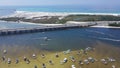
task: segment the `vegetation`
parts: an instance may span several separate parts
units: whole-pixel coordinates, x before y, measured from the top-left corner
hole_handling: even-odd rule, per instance
[[[0,20],[9,21],[16,21],[14,22],[24,19],[24,17],[18,18],[20,17],[9,17],[7,18],[0,18]]]
[[[109,26],[111,26],[120,27],[120,23],[115,23],[117,22],[109,24]]]
[[[19,21],[30,22],[37,23],[41,23],[46,24],[47,23],[51,24],[52,23],[56,23],[58,21],[58,17],[56,16],[57,17],[52,17],[48,19],[48,17],[42,17],[42,19],[40,19],[36,17],[31,19],[27,19],[23,17],[14,17],[2,18],[0,20],[9,21],[16,21],[14,22]]]
[[[62,24],[67,22],[68,21],[120,21],[120,16],[104,15],[71,15],[67,16],[65,18],[61,19],[59,19],[59,16],[54,16],[48,17],[50,16],[37,17],[39,18],[35,17],[31,19],[27,19],[23,17],[23,18],[16,17],[2,18],[0,20],[11,21],[18,21],[18,20],[26,22],[40,23],[50,23],[48,24],[52,23],[56,24],[54,23],[62,23]]]
[[[62,23],[68,21],[120,21],[120,17],[118,16],[104,15],[70,15],[68,16],[63,19],[61,19],[63,20],[59,22]]]

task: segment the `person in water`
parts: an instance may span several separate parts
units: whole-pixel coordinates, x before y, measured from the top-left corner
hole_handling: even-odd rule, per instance
[[[8,58],[8,64],[11,64],[11,60],[12,59]]]
[[[43,62],[42,67],[42,68],[46,68],[46,66]]]
[[[49,60],[49,64],[53,65],[51,64],[53,64],[52,60]]]
[[[37,68],[37,65],[35,65],[34,68]]]
[[[40,57],[45,58],[45,55],[43,54],[40,55],[42,56]]]
[[[36,54],[34,54],[31,56],[35,59],[36,58]]]
[[[2,56],[2,60],[5,61],[5,56]]]
[[[15,63],[18,64],[19,62],[18,58],[17,58]]]
[[[59,57],[58,53],[56,53],[55,56],[57,59]]]

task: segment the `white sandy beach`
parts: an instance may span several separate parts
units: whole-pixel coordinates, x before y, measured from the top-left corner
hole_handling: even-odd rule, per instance
[[[10,15],[2,16],[0,18],[16,17],[23,17],[27,19],[33,19],[31,18],[39,19],[43,19],[44,17],[48,17],[44,19],[46,19],[49,18],[53,16],[56,16],[60,18],[58,19],[63,19],[65,17],[69,15],[77,15],[81,14],[88,15],[107,15],[120,16],[120,14],[108,13],[74,13],[60,12],[35,12],[21,11],[15,11],[14,13]],[[83,25],[84,26],[93,25],[97,23],[97,25],[93,26],[90,27],[104,28],[120,28],[120,27],[112,27],[107,25],[110,23],[116,22],[116,21],[103,21],[89,22],[81,22],[71,21],[67,21],[66,24],[39,24],[35,23],[25,22],[20,21],[20,23],[24,23],[27,24],[25,23],[30,24],[36,25],[49,26],[54,26],[67,25],[65,26],[70,25]],[[117,21],[118,22],[120,22],[120,21]]]
[[[76,21],[67,21],[66,24],[40,24],[41,23],[19,22],[24,24],[42,25],[42,26],[62,26],[62,25],[66,25],[67,26],[67,25],[83,25],[83,26],[87,26],[87,25],[94,25],[96,22],[76,22]],[[90,26],[90,27],[96,27],[96,28],[120,28],[120,27],[113,27],[113,26],[109,26],[105,24],[105,25],[95,25],[95,26]],[[105,21],[101,21],[101,23],[105,23]],[[98,23],[98,22],[97,22]],[[99,23],[100,23],[100,22]]]
[[[110,26],[99,26],[95,25],[97,26],[92,26],[90,27],[97,28],[120,28],[120,27],[116,27]]]
[[[116,16],[120,16],[120,14],[112,13],[91,13],[77,12],[79,13],[75,12],[77,13],[70,12],[72,13],[68,12],[35,12],[21,11],[15,11],[13,14],[2,16],[0,18],[15,17],[26,17],[24,18],[30,19],[34,17],[38,17],[39,18],[45,16],[50,16],[48,17],[53,16],[60,16],[60,19],[66,16],[71,15],[83,15],[81,14],[88,15],[109,15]]]
[[[49,27],[56,26],[71,26],[69,25],[74,26],[75,25],[82,26],[80,25],[84,26],[93,25],[96,23],[94,22],[80,22],[72,21],[68,21],[64,24],[43,24],[37,23],[25,22],[19,22],[25,24],[30,24],[43,26],[48,26],[46,27],[51,26]]]

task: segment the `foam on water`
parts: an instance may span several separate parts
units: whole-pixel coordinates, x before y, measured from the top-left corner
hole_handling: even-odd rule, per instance
[[[54,13],[62,13],[77,14],[82,14],[97,15],[112,15],[116,16],[120,15],[120,10],[115,8],[107,9],[101,9],[101,7],[98,11],[98,8],[94,8],[90,7],[92,8],[83,6],[82,7],[80,6],[76,6],[70,5],[72,6],[0,6],[0,10],[3,10],[1,11],[0,12],[1,13],[6,15],[7,13],[7,15],[15,12],[16,11],[18,13],[22,13],[26,12],[24,13],[28,12],[26,13],[31,12],[37,13],[35,12],[40,12],[51,13],[49,12]]]
[[[115,39],[107,38],[99,38],[97,39],[107,40],[111,41],[120,42],[120,40],[119,39]]]

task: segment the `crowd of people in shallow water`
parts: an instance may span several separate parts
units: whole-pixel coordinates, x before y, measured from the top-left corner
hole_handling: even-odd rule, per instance
[[[104,64],[104,65],[108,65],[109,62],[116,62],[116,59],[115,59],[111,57],[104,58],[100,59],[99,60],[93,57],[89,57],[83,60],[82,59],[80,60],[76,60],[74,56],[69,56],[69,58],[67,57],[66,59],[66,57],[62,60],[60,60],[60,64],[64,64],[68,62],[68,60],[70,60],[74,63],[75,62],[79,62],[77,63],[81,65],[86,64],[87,65],[91,63],[98,62],[98,61]],[[90,51],[94,51],[94,48],[90,47],[86,47],[88,48],[82,49],[79,51],[78,51],[77,55],[82,55],[80,54],[88,55],[86,54]],[[13,63],[12,62],[11,58],[6,58],[6,56],[2,56],[2,59],[3,63],[4,61],[8,63],[9,64]],[[25,56],[23,56],[23,61],[27,63],[28,64],[30,64],[31,60],[30,62],[30,59]],[[69,49],[65,51],[63,51],[63,55],[64,53],[65,55],[71,53],[71,50]],[[49,60],[48,62],[51,66],[52,65],[54,64],[53,61],[53,60]],[[20,60],[17,58],[16,57],[15,64],[18,64]],[[46,68],[46,64],[44,63],[42,63],[42,68]],[[35,53],[34,55],[33,53],[32,58],[36,59],[37,57]],[[7,54],[7,50],[3,50],[3,53],[4,55]],[[55,55],[56,58],[59,58],[60,55],[57,53]],[[44,58],[45,58],[46,55],[45,54],[41,54],[41,57]],[[70,68],[76,68],[74,64],[70,66],[72,67]],[[112,65],[111,68],[116,68],[116,66],[114,65]],[[33,68],[38,68],[37,65],[36,66],[35,64]]]

